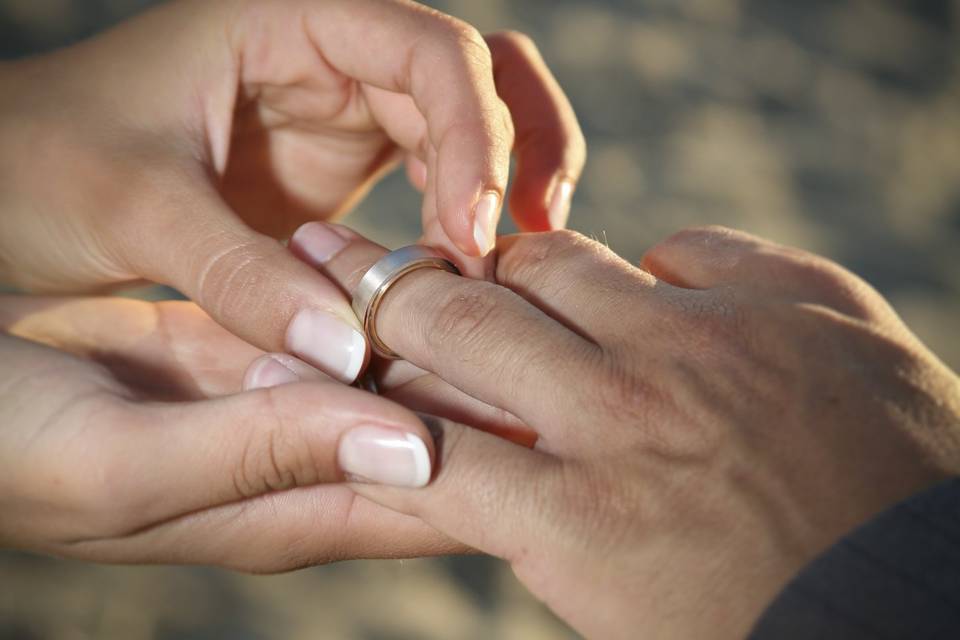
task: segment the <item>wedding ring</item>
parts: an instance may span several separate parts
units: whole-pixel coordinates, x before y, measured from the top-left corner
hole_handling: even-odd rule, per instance
[[[379,307],[384,297],[391,287],[404,276],[418,269],[425,268],[434,268],[460,275],[458,268],[439,252],[431,248],[418,245],[411,245],[388,253],[367,270],[356,289],[353,296],[352,307],[362,325],[368,340],[375,354],[388,359],[400,359],[399,355],[382,342],[376,330],[376,318]]]

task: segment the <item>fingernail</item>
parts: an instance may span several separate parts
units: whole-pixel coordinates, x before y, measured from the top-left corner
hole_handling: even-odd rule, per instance
[[[287,348],[290,352],[341,381],[351,383],[356,379],[364,362],[366,353],[366,342],[364,336],[350,325],[331,314],[317,309],[306,309],[298,312],[288,326],[286,337]]]
[[[565,228],[570,212],[572,198],[575,187],[573,182],[569,180],[560,180],[554,188],[548,211],[548,217],[550,224],[552,230],[561,229]]]
[[[481,257],[486,255],[493,249],[496,239],[497,216],[500,200],[499,194],[495,192],[487,192],[479,199],[474,209],[474,226],[473,237],[478,250]]]
[[[274,387],[299,381],[299,376],[278,360],[270,356],[259,359],[248,371],[242,387],[246,390]]]
[[[356,481],[394,486],[419,488],[428,484],[431,474],[431,465],[428,451],[423,441],[416,435],[382,427],[372,426],[363,426],[352,429],[341,438],[338,450],[338,463],[348,478]]]
[[[321,266],[327,262],[348,244],[347,240],[335,232],[328,226],[320,222],[310,222],[301,226],[291,238],[291,244],[300,249],[303,256],[314,266]]]

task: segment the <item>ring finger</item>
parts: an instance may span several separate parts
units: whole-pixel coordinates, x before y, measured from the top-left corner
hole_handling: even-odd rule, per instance
[[[580,395],[582,376],[601,362],[602,351],[593,343],[577,335],[508,289],[486,282],[469,280],[435,269],[420,269],[400,279],[384,298],[377,316],[378,333],[388,346],[414,364],[432,372],[473,397],[514,414],[548,440],[572,426],[571,418],[586,405]],[[388,251],[344,228],[317,222],[303,226],[290,242],[293,252],[320,269],[347,291],[353,291],[368,268]]]

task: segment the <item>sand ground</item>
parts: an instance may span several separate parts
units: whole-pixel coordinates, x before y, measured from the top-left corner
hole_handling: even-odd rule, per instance
[[[828,0],[562,0],[451,0],[432,3],[489,31],[511,27],[533,35],[571,97],[588,137],[591,158],[575,203],[571,227],[603,240],[631,261],[668,232],[693,224],[716,223],[741,228],[833,257],[878,286],[920,336],[956,370],[960,363],[960,1]],[[206,568],[101,567],[0,552],[0,638],[353,638],[367,640],[516,638],[526,640],[566,638],[572,635],[518,585],[504,565],[486,558],[342,563],[275,577],[248,577]],[[0,57],[43,50],[86,34],[149,2],[129,0],[0,0]],[[396,246],[416,238],[417,197],[398,175],[380,185],[348,222],[386,244]]]

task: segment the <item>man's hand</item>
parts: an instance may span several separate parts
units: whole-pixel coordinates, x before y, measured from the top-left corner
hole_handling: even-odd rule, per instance
[[[357,491],[379,503],[416,516],[456,540],[509,560],[520,579],[571,624],[590,637],[646,637],[741,638],[782,585],[817,553],[878,511],[960,470],[960,380],[911,334],[881,297],[865,283],[828,260],[730,230],[711,228],[682,232],[652,249],[637,270],[597,243],[567,231],[502,238],[495,286],[428,269],[408,274],[392,288],[380,307],[377,330],[390,348],[477,399],[509,413],[540,434],[534,451],[450,421],[437,421],[439,474],[430,486],[413,492],[356,485]],[[292,247],[300,256],[325,255],[316,265],[348,290],[384,249],[345,231],[316,223]]]
[[[92,40],[50,55],[0,66],[0,279],[33,291],[84,291],[144,279],[175,285],[233,333],[261,349],[292,352],[339,380],[353,381],[368,356],[363,336],[342,292],[275,242],[307,220],[329,218],[349,209],[385,171],[403,161],[413,183],[424,191],[424,241],[445,248],[469,275],[481,276],[493,265],[482,259],[492,247],[513,148],[519,164],[510,207],[522,230],[562,228],[584,160],[584,142],[571,107],[529,39],[515,33],[482,37],[469,25],[408,0],[211,0],[168,3]]]

